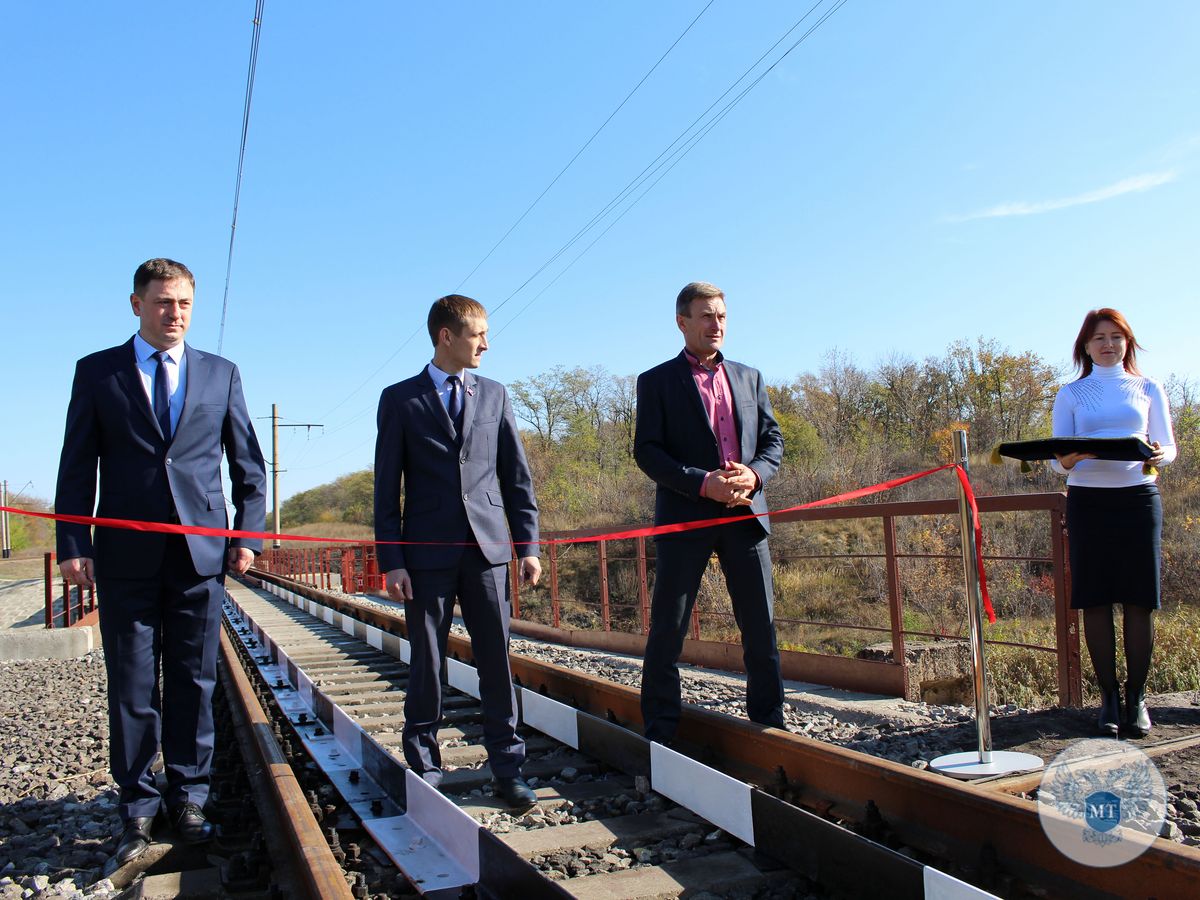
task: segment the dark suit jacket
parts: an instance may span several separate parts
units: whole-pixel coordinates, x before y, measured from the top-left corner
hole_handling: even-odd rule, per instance
[[[375,465],[375,532],[377,541],[454,542],[477,541],[484,556],[494,565],[510,561],[515,541],[518,556],[537,555],[538,513],[529,468],[505,388],[501,383],[465,372],[463,392],[463,433],[461,441],[426,369],[417,375],[385,389],[380,397]],[[381,570],[449,568],[455,566],[464,546],[384,545],[377,548]]]
[[[716,438],[706,414],[687,358],[682,354],[639,375],[637,383],[637,412],[634,451],[638,466],[657,483],[655,523],[661,525],[731,515],[767,512],[764,487],[778,469],[783,455],[783,439],[772,410],[760,371],[726,359],[722,361],[730,384],[742,462],[758,473],[760,485],[753,495],[750,508],[738,507],[731,509],[699,495],[707,472],[720,468],[721,460]],[[762,515],[757,520],[769,534],[770,521]]]
[[[165,442],[138,373],[133,341],[82,358],[77,365],[68,411],[54,507],[60,513],[116,518],[228,528],[221,474],[222,451],[227,456],[235,510],[233,529],[262,531],[266,505],[264,460],[247,412],[237,367],[230,361],[186,347],[187,375],[184,405],[170,445]],[[162,563],[166,534],[107,528],[96,528],[94,547],[89,527],[59,523],[56,530],[58,559],[93,557],[98,578],[139,578],[155,576]],[[197,575],[214,576],[225,571],[225,537],[185,536]],[[260,552],[261,540],[235,539],[228,543]],[[99,468],[99,504],[96,508],[97,464]]]

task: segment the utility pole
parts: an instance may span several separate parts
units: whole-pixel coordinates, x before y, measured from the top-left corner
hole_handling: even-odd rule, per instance
[[[11,555],[11,543],[9,517],[7,509],[0,512],[0,544],[2,544],[2,555],[3,559],[8,559]],[[8,507],[8,484],[6,479],[0,483],[0,506],[4,507]]]
[[[280,523],[279,473],[278,460],[278,407],[273,402],[272,407],[272,483],[274,531],[278,534],[281,530]],[[273,542],[273,548],[278,549],[282,544],[277,537]]]
[[[276,534],[281,533],[279,485],[279,474],[285,470],[279,469],[278,433],[280,428],[305,428],[310,430],[314,427],[323,428],[322,424],[310,423],[280,424],[279,420],[278,405],[273,403],[271,416],[272,426],[272,474],[273,514],[274,530]],[[273,546],[276,550],[281,547],[281,541],[277,536],[273,542]]]

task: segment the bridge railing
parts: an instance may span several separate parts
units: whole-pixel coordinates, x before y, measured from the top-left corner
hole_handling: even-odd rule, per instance
[[[83,623],[85,618],[97,609],[96,593],[94,585],[87,588],[71,585],[58,573],[56,565],[56,553],[46,552],[43,557],[44,603],[44,627],[49,630],[58,627],[70,627]]]
[[[965,640],[965,635],[906,627],[905,568],[917,561],[956,561],[959,552],[905,552],[897,539],[897,524],[908,520],[940,516],[958,517],[957,499],[848,505],[790,512],[771,517],[775,536],[788,524],[859,521],[882,534],[882,548],[860,552],[794,553],[783,548],[790,542],[773,537],[775,569],[801,560],[858,561],[882,565],[885,586],[878,600],[887,600],[886,625],[855,621],[777,616],[775,622],[784,647],[787,635],[805,627],[878,635],[891,649],[883,658],[853,658],[835,654],[793,650],[781,650],[785,677],[843,688],[915,698],[908,649],[910,639]],[[655,542],[636,538],[565,544],[549,543],[543,548],[544,579],[536,590],[520,584],[516,558],[511,565],[513,631],[576,645],[640,655],[649,629]],[[1075,706],[1083,703],[1078,614],[1069,608],[1070,589],[1064,492],[978,497],[983,530],[985,564],[1014,563],[1046,572],[1053,595],[1055,626],[1054,646],[989,639],[988,645],[1018,647],[1055,656],[1059,704]],[[343,589],[350,593],[381,591],[384,585],[372,544],[267,551],[258,565],[318,587]],[[742,666],[732,614],[726,595],[713,603],[695,605],[683,661],[737,670]],[[1007,555],[988,552],[989,517],[1009,512],[1042,517],[1049,550],[1045,555]],[[546,540],[595,537],[637,526],[611,527],[543,533]],[[582,592],[576,589],[581,580],[593,586]]]

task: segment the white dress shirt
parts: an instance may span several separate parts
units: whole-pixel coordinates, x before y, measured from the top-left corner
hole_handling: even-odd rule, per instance
[[[463,394],[465,387],[464,372],[450,373],[444,372],[431,362],[427,367],[427,371],[434,383],[439,397],[448,413],[452,388],[448,381],[451,376],[459,377],[460,387],[460,402],[464,402]]]
[[[169,359],[164,363],[168,376],[170,417],[172,434],[176,431],[183,408],[186,392],[187,365],[183,342],[166,351]],[[157,418],[158,410],[154,410],[154,378],[159,363],[155,356],[158,351],[142,338],[140,334],[135,334],[133,341],[139,374],[152,411]]]

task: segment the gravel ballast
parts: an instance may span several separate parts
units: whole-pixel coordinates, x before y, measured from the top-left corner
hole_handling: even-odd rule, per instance
[[[78,659],[0,663],[3,693],[0,697],[0,899],[41,897],[110,898],[118,893],[102,876],[119,834],[115,790],[108,773],[108,733],[103,649]],[[897,702],[895,715],[857,716],[818,709],[807,703],[785,707],[788,731],[920,768],[937,755],[974,748],[973,709]],[[637,688],[641,675],[640,659],[513,638],[512,649],[516,652]],[[744,686],[736,677],[689,667],[682,671],[685,701],[745,719]],[[1200,844],[1200,792],[1193,780],[1177,780],[1190,772],[1170,774],[1169,837],[1186,844]],[[1046,714],[1011,706],[994,710],[994,727]],[[508,828],[537,827],[551,822],[513,821]],[[623,866],[620,856],[617,860],[595,859],[588,865]],[[356,597],[352,599],[395,611],[396,605]],[[587,808],[562,810],[558,815],[586,817]],[[1087,721],[1091,711],[1060,711]]]
[[[102,650],[75,660],[32,660],[0,664],[0,723],[0,898],[69,897],[105,898],[117,895],[111,883],[99,876],[115,847],[120,825],[116,816],[117,793],[108,773],[108,735],[106,681]]]

